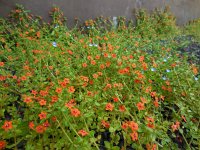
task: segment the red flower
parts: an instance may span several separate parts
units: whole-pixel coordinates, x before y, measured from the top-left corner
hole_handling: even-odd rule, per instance
[[[132,141],[134,141],[138,140],[138,133],[134,131],[130,134],[130,135],[132,139]]]
[[[46,131],[46,127],[45,127],[42,125],[38,125],[36,128],[36,132],[40,134],[44,133]]]
[[[71,115],[75,117],[79,117],[81,114],[81,112],[76,108],[71,108]]]
[[[110,103],[107,103],[105,109],[109,111],[112,111],[114,107],[114,105]]]
[[[46,119],[47,115],[47,113],[46,112],[42,112],[38,115],[41,120],[44,119]]]
[[[12,123],[12,121],[5,121],[4,125],[1,127],[6,131],[7,131],[13,128]]]
[[[140,102],[136,104],[138,105],[137,106],[138,110],[144,110],[145,108],[144,103]]]
[[[87,134],[89,133],[84,130],[79,130],[78,133],[79,135],[84,136],[89,135]]]
[[[0,141],[0,150],[3,150],[6,146],[6,142],[4,141]]]

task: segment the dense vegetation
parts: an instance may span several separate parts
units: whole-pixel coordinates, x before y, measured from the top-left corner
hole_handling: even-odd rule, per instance
[[[42,21],[40,17],[33,16],[21,6],[17,6],[10,14],[9,18],[0,19],[0,124],[0,149],[25,149],[29,150],[42,149],[88,150],[97,149],[122,150],[141,149],[153,150],[160,149],[164,150],[189,149],[195,150],[200,148],[200,132],[199,128],[200,104],[199,64],[198,51],[185,53],[184,48],[192,43],[198,45],[200,32],[200,22],[197,20],[185,27],[181,28],[175,25],[176,20],[167,9],[163,11],[156,10],[150,16],[143,10],[136,13],[136,24],[121,17],[118,18],[118,24],[114,26],[111,20],[102,17],[86,21],[84,25],[70,29],[66,28],[64,15],[56,6],[51,10],[52,22],[48,24]]]

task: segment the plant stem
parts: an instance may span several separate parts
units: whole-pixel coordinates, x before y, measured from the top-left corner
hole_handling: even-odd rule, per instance
[[[65,135],[67,137],[71,144],[73,144],[73,142],[65,131],[63,127],[61,125],[59,121],[57,120],[58,123]]]

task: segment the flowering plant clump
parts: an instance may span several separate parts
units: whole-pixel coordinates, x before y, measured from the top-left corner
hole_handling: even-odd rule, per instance
[[[111,21],[106,24],[108,30],[102,30],[102,20],[90,20],[86,22],[86,28],[76,28],[69,30],[65,25],[62,12],[57,8],[52,10],[53,21],[49,24],[42,22],[40,17],[32,16],[19,5],[11,14],[9,19],[1,19],[0,52],[0,86],[1,90],[0,97],[0,149],[17,149],[21,146],[28,150],[43,149],[65,149],[70,150],[110,149],[114,150],[139,149],[155,150],[160,149],[180,149],[200,149],[199,140],[200,131],[199,127],[200,99],[199,68],[198,64],[191,64],[187,62],[187,56],[179,54],[177,50],[179,46],[172,36],[165,37],[166,43],[162,41],[163,33],[155,30],[152,34],[157,35],[152,37],[142,35],[148,28],[135,29],[131,23],[127,25],[124,19],[120,19],[117,28],[112,28]],[[166,14],[164,13],[167,26]]]

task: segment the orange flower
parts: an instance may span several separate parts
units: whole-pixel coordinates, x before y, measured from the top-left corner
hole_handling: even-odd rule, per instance
[[[91,60],[91,64],[94,65],[96,65],[96,61],[95,60]]]
[[[140,99],[143,103],[147,103],[147,101],[144,97],[140,97]]]
[[[155,127],[154,124],[154,119],[149,117],[148,117],[145,119],[148,121],[147,126],[150,128],[154,128]]]
[[[44,133],[46,131],[46,127],[45,127],[42,125],[38,125],[36,128],[36,132],[40,134]]]
[[[5,121],[3,126],[1,127],[6,131],[7,131],[13,128],[12,123],[12,121]]]
[[[87,134],[89,133],[84,130],[79,130],[78,133],[79,135],[84,136],[89,135]]]
[[[138,133],[134,131],[130,134],[132,141],[134,141],[138,140]]]
[[[43,97],[48,95],[48,91],[46,90],[41,90],[40,93],[41,97],[42,95]]]
[[[32,102],[32,99],[30,97],[26,97],[24,100],[25,104],[26,102],[27,104]]]
[[[70,109],[76,105],[76,103],[74,99],[71,99],[69,102],[65,103],[65,106]]]
[[[71,111],[71,115],[75,117],[79,117],[81,114],[81,112],[76,108],[71,108],[70,111]]]
[[[105,109],[109,111],[112,111],[114,107],[114,105],[110,103],[107,103]]]
[[[144,60],[144,56],[140,56],[139,59],[140,62],[143,62]]]
[[[93,78],[96,78],[94,79],[98,78],[98,74],[93,74]]]
[[[121,125],[122,129],[126,130],[129,126],[128,123],[125,122]]]
[[[180,127],[180,122],[176,121],[175,125],[174,122],[171,127],[173,131],[173,132],[179,129]]]
[[[42,112],[38,115],[41,120],[44,119],[46,119],[47,115],[47,113],[46,112]]]
[[[196,75],[198,74],[198,68],[194,66],[193,65],[192,70],[195,76]]]
[[[20,79],[23,81],[27,80],[26,76],[22,76]]]
[[[147,150],[156,150],[157,149],[157,145],[156,144],[150,145],[151,144],[146,144],[146,146]]]
[[[155,107],[159,107],[159,105],[158,100],[156,100],[153,102]]]
[[[123,112],[127,109],[126,108],[124,105],[120,105],[119,107],[119,111],[122,112]]]
[[[44,127],[49,127],[50,125],[50,124],[47,119],[43,124]]]
[[[87,67],[87,63],[83,63],[82,66],[82,67],[86,68]]]
[[[137,105],[138,110],[144,110],[145,108],[144,103],[142,102],[138,102]]]
[[[31,94],[35,95],[34,96],[38,94],[39,93],[35,90],[31,90]]]
[[[29,123],[29,128],[34,130],[34,126],[35,126],[33,121],[32,121],[30,122]]]
[[[62,93],[62,88],[56,88],[56,92],[59,94]]]
[[[109,128],[110,126],[109,122],[107,122],[104,120],[102,120],[101,123],[105,128]]]
[[[4,141],[0,141],[0,150],[3,150],[6,146],[6,142]]]
[[[69,94],[70,93],[74,93],[75,91],[75,90],[74,86],[70,86],[68,89]]]
[[[5,65],[4,62],[0,62],[0,67],[3,67]]]
[[[114,102],[118,102],[119,101],[118,97],[112,97]]]
[[[40,106],[45,106],[46,104],[46,100],[42,99],[39,101]]]
[[[133,121],[129,121],[131,122],[128,122],[128,124],[132,131],[137,131],[138,129],[138,124]]]

